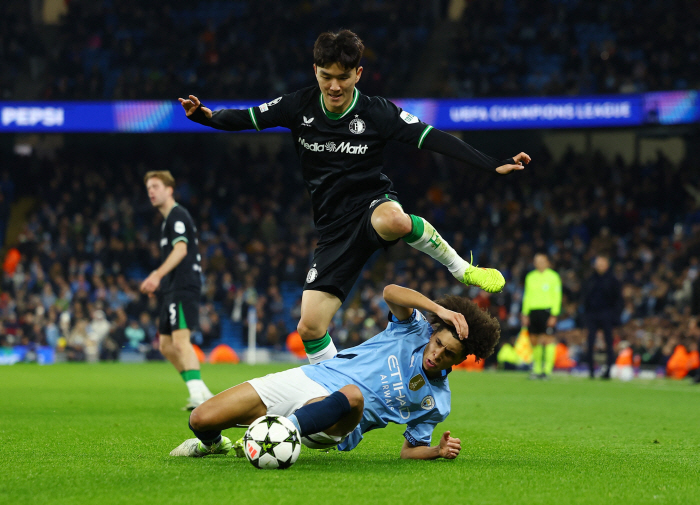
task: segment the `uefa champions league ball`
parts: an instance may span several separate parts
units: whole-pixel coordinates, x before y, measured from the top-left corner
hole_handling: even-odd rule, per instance
[[[266,415],[257,419],[250,425],[243,438],[245,455],[252,465],[260,469],[285,469],[290,467],[298,458],[301,448],[301,437],[295,425],[285,417],[273,415]]]

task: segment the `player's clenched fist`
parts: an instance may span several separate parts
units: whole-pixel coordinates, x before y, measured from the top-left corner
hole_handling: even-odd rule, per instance
[[[442,436],[440,440],[439,447],[439,453],[440,457],[448,459],[452,459],[456,458],[459,454],[461,450],[461,443],[460,439],[450,437],[450,431],[446,431]]]
[[[197,97],[193,95],[189,95],[189,99],[178,98],[179,103],[180,102],[188,117],[195,113],[196,109],[201,106],[202,111],[209,120],[212,116],[212,111],[208,108],[202,105],[200,101]]]

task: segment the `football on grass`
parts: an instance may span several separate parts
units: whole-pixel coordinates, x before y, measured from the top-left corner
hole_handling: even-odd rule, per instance
[[[244,436],[244,447],[246,456],[252,465],[260,469],[285,469],[290,467],[298,458],[301,448],[301,442],[299,433],[294,424],[285,417],[272,415],[265,415],[254,421],[249,427]]]

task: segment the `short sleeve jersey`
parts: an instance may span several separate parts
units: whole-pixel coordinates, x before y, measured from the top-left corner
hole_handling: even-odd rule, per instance
[[[388,141],[394,140],[420,147],[432,127],[384,98],[364,96],[355,88],[352,101],[347,110],[339,115],[327,110],[318,86],[311,86],[244,111],[232,110],[216,111],[206,125],[227,130],[251,128],[258,130],[274,127],[285,127],[291,130],[297,153],[301,162],[303,178],[311,197],[316,228],[321,232],[340,226],[368,208],[373,199],[386,194],[396,196],[391,181],[382,173],[383,149]]]
[[[431,336],[432,328],[421,313],[414,309],[412,316],[404,321],[391,321],[384,331],[360,345],[340,352],[335,358],[316,364],[301,367],[302,371],[311,379],[330,391],[336,391],[349,384],[353,384],[359,387],[365,399],[363,417],[359,425],[338,448],[342,450],[352,450],[361,440],[363,434],[374,429],[386,427],[388,423],[407,424],[404,436],[412,445],[430,445],[434,427],[447,417],[450,411],[451,395],[446,373],[437,379],[428,379],[423,368],[423,352]]]
[[[197,229],[188,211],[176,203],[162,224],[160,244],[161,258],[164,262],[178,242],[183,242],[187,244],[187,256],[169,273],[161,281],[161,289],[162,293],[189,292],[199,294],[201,289],[201,273],[200,256],[198,250]]]

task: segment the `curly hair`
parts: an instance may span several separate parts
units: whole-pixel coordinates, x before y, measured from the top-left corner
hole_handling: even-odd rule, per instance
[[[469,355],[474,355],[477,360],[488,358],[493,352],[500,338],[500,325],[497,319],[478,307],[475,303],[464,297],[447,295],[434,302],[449,310],[460,313],[464,316],[469,327],[468,339],[460,340],[454,327],[444,321],[434,314],[430,314],[430,321],[434,326],[436,332],[445,329],[451,332],[454,337],[462,344],[464,358]]]
[[[342,30],[336,33],[330,32],[321,33],[314,44],[313,53],[314,64],[319,67],[326,68],[337,62],[344,69],[349,70],[358,67],[364,51],[364,46],[360,38],[353,32],[349,30]]]

